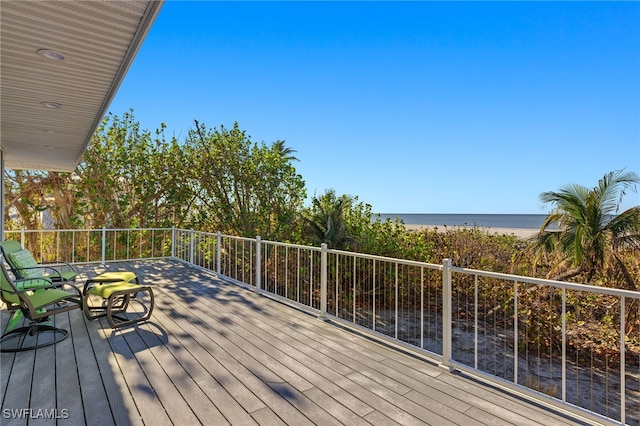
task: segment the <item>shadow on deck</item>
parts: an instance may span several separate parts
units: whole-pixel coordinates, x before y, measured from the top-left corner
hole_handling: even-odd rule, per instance
[[[577,424],[570,418],[455,374],[447,373],[432,364],[382,345],[176,261],[160,260],[121,264],[111,267],[137,271],[144,283],[153,285],[156,298],[152,321],[112,332],[105,320],[87,321],[79,310],[55,316],[55,325],[70,330],[70,337],[57,345],[17,354],[3,353],[1,359],[2,424],[59,424],[238,425],[373,424],[380,425],[449,424],[478,425],[513,424]],[[83,273],[93,275],[102,271],[88,266]],[[8,313],[2,309],[2,328],[6,326]]]

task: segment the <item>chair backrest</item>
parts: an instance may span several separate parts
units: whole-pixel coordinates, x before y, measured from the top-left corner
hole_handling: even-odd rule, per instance
[[[15,240],[5,240],[1,242],[0,243],[0,248],[5,257],[7,258],[8,254],[24,249],[23,248],[20,242]]]
[[[39,278],[43,277],[43,269],[39,268],[37,262],[29,251],[23,248],[19,241],[13,240],[7,240],[0,242],[0,249],[7,263],[10,267],[13,274],[18,278]]]
[[[14,281],[5,267],[5,262],[4,255],[0,254],[0,299],[7,304],[7,310],[14,310],[20,307],[26,317],[31,318],[37,313],[30,297],[24,290],[31,290],[35,291],[52,286],[52,282],[45,278],[36,278],[18,279]]]
[[[0,298],[3,302],[7,304],[8,309],[13,310],[20,303],[20,299],[19,295],[14,292],[18,290],[17,288],[11,279],[4,265],[5,260],[3,255],[0,255],[0,266],[1,270],[0,275]]]

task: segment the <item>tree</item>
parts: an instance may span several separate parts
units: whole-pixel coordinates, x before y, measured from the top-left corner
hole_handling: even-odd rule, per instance
[[[307,226],[309,236],[315,244],[326,243],[329,248],[343,249],[350,245],[354,246],[356,243],[355,239],[348,233],[345,218],[345,214],[350,208],[354,198],[346,195],[338,197],[333,189],[327,191],[322,196],[313,198],[311,208],[306,215],[305,222]]]
[[[185,159],[187,181],[195,190],[196,198],[192,212],[193,223],[201,229],[217,230],[249,237],[259,235],[263,237],[288,239],[295,225],[296,218],[306,194],[303,180],[291,163],[295,158],[290,155],[294,151],[284,145],[284,141],[278,141],[270,145],[254,143],[236,122],[231,130],[224,127],[207,129],[205,125],[195,121],[195,128],[190,131],[184,145]]]
[[[190,194],[182,184],[182,180],[184,164],[181,160],[182,155],[180,147],[175,138],[169,142],[165,140],[163,132],[165,125],[156,130],[154,139],[148,130],[141,130],[132,110],[120,116],[107,115],[93,136],[81,163],[77,166],[75,187],[82,196],[79,201],[79,211],[84,227],[112,227],[116,228],[162,226],[179,226],[184,217],[183,206],[188,205],[187,201]]]
[[[640,206],[635,206],[618,215],[620,202],[628,190],[635,191],[640,178],[634,173],[621,170],[608,173],[600,180],[597,186],[591,189],[577,184],[566,185],[557,192],[552,191],[541,193],[540,200],[544,203],[551,203],[555,206],[543,223],[537,238],[537,247],[539,254],[554,252],[559,255],[559,262],[549,271],[549,278],[562,280],[584,274],[587,282],[591,282],[597,272],[606,267],[622,279],[628,289],[636,290],[637,286],[621,254],[626,249],[636,250],[640,248]],[[557,226],[558,232],[551,229],[553,225]]]

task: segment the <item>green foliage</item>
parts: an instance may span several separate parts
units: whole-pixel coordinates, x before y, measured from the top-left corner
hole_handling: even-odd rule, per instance
[[[8,220],[5,225],[6,229],[16,229],[22,227],[26,229],[39,229],[43,227],[43,212],[48,211],[58,228],[68,228],[73,226],[74,212],[74,202],[76,195],[73,190],[68,184],[70,174],[66,173],[37,171],[38,170],[5,170],[5,217],[10,218],[13,212],[17,212],[16,220]]]
[[[230,130],[224,127],[209,129],[196,121],[196,128],[191,130],[183,147],[184,155],[183,171],[188,186],[194,189],[194,206],[191,210],[191,222],[203,230],[220,230],[226,233],[249,237],[261,236],[267,239],[286,239],[295,231],[297,214],[306,195],[302,178],[296,171],[291,162],[296,159],[290,155],[294,151],[285,147],[283,141],[278,141],[269,146],[252,142],[246,132],[240,129],[237,122]]]
[[[618,215],[620,203],[628,190],[634,190],[640,179],[635,173],[615,171],[607,174],[599,181],[597,186],[591,189],[577,184],[566,185],[558,191],[543,192],[540,196],[541,202],[553,204],[554,208],[543,223],[537,242],[537,251],[538,259],[548,258],[550,254],[555,255],[549,277],[555,279],[565,279],[582,276],[586,282],[592,282],[599,272],[606,268],[622,279],[628,289],[637,290],[637,285],[629,273],[629,266],[620,254],[626,249],[640,249],[640,206],[634,207]],[[553,231],[548,228],[555,224],[560,231]]]
[[[76,170],[76,177],[73,181],[74,186],[81,197],[78,201],[78,215],[86,228],[91,226],[116,228],[173,226],[181,223],[181,210],[186,196],[180,189],[180,150],[176,139],[168,143],[164,137],[164,123],[155,133],[154,138],[148,130],[141,131],[130,110],[121,117],[109,115],[104,119],[94,135],[89,146]]]
[[[323,243],[327,244],[328,248],[344,249],[357,247],[357,241],[351,236],[346,218],[354,199],[346,195],[337,197],[334,190],[327,190],[323,196],[312,198],[312,206],[303,213],[304,217],[306,235],[312,245],[318,245]]]
[[[253,143],[237,123],[229,131],[225,128],[208,130],[197,123],[183,144],[173,138],[169,142],[164,137],[164,123],[153,133],[141,129],[130,110],[121,116],[107,115],[99,126],[74,174],[66,173],[7,170],[5,179],[7,199],[5,215],[8,227],[43,228],[40,212],[50,210],[57,228],[93,228],[194,227],[204,231],[221,231],[238,235],[286,240],[300,234],[299,213],[305,195],[304,182],[293,166],[294,150],[285,146],[284,141],[277,141],[270,145]],[[10,212],[17,212],[20,220],[11,220]]]

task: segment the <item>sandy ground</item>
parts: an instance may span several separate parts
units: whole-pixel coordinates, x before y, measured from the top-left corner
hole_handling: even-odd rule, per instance
[[[508,235],[513,234],[520,238],[529,238],[537,234],[538,230],[534,229],[518,228],[497,228],[499,227],[490,228],[480,227],[480,229],[485,230],[492,234],[499,234],[501,235],[506,234]],[[451,226],[447,227],[443,226],[419,225],[413,224],[405,224],[406,230],[412,230],[433,229],[437,228],[437,230],[443,232],[448,229],[453,229],[464,228],[464,226]]]

